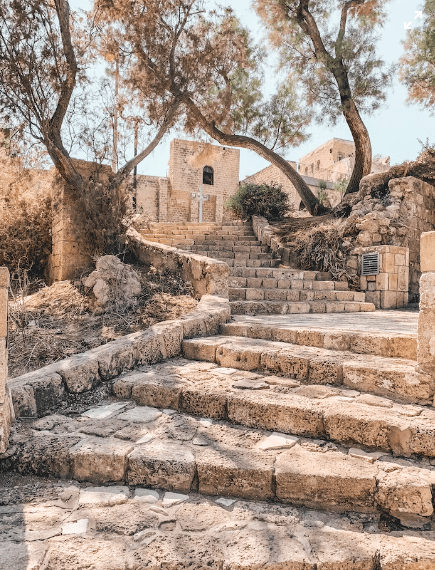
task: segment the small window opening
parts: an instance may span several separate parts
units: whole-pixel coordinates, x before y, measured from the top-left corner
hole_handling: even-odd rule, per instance
[[[210,185],[214,185],[214,172],[213,168],[209,166],[205,166],[203,170],[203,184]]]

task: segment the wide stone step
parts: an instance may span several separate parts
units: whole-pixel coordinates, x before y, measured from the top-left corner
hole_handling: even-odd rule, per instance
[[[282,315],[286,314],[333,313],[370,312],[375,311],[375,306],[371,303],[360,302],[324,301],[307,301],[303,302],[281,301],[269,301],[265,300],[261,301],[245,300],[246,301],[231,301],[231,311],[233,315]]]
[[[265,246],[257,245],[237,245],[230,243],[223,242],[222,241],[220,245],[219,242],[215,242],[211,245],[208,245],[206,242],[199,245],[195,244],[190,247],[190,251],[207,250],[221,251],[249,253],[268,253],[269,248]]]
[[[348,291],[348,282],[328,281],[313,278],[321,275],[310,276],[311,278],[300,279],[299,276],[293,279],[291,275],[287,278],[273,277],[237,277],[229,275],[229,287],[234,288],[253,288],[282,289],[313,290]],[[267,274],[277,270],[259,270],[259,271]],[[249,270],[254,274],[258,272],[254,269]]]
[[[307,290],[275,288],[229,288],[229,297],[230,301],[245,300],[288,301],[296,302],[317,301],[321,300],[330,301],[353,302],[361,303],[365,303],[365,293],[350,291],[320,290]],[[320,281],[315,284],[322,284]],[[334,286],[333,281],[330,285]],[[327,285],[329,282],[323,282]]]
[[[145,369],[141,372],[122,376],[114,382],[113,391],[118,398],[131,398],[141,405],[181,410],[185,413],[212,419],[225,420],[247,427],[312,438],[321,438],[351,447],[362,447],[375,451],[391,452],[398,456],[435,458],[435,410],[417,405],[405,405],[388,398],[370,395],[344,386],[335,387],[316,384],[307,386],[297,380],[265,373],[261,374],[219,367],[214,363],[176,359]],[[256,381],[241,388],[239,381],[244,379]]]
[[[285,570],[430,570],[435,556],[433,531],[406,530],[395,521],[388,527],[389,520],[375,514],[348,514],[331,513],[253,501],[205,497],[196,493],[178,494],[147,488],[130,488],[126,486],[84,486],[74,482],[57,482],[36,478],[30,483],[24,478],[16,478],[13,494],[15,500],[4,507],[1,516],[6,526],[0,545],[0,567],[4,570],[65,570],[75,568],[94,570],[184,569],[199,570]],[[10,489],[2,489],[4,495]]]
[[[332,275],[328,272],[310,271],[281,267],[278,269],[263,270],[265,269],[254,270],[249,268],[243,268],[237,267],[230,270],[230,276],[244,278],[266,278],[294,280],[301,280],[306,281],[315,280],[319,280],[323,281],[332,279]],[[345,290],[349,287],[347,281],[336,281],[336,289]]]
[[[281,264],[281,259],[252,259],[248,258],[246,259],[219,257],[218,259],[226,263],[230,267],[237,267],[260,268],[268,268],[275,267]],[[211,255],[208,256],[211,257]]]
[[[226,335],[283,342],[304,346],[323,348],[332,350],[347,351],[359,354],[369,354],[387,357],[417,360],[417,335],[412,333],[379,332],[375,331],[369,332],[350,330],[341,330],[332,326],[328,328],[318,328],[304,324],[296,325],[290,321],[282,324],[267,321],[259,322],[232,322],[221,326],[221,332]]]
[[[218,259],[253,260],[269,260],[273,259],[273,253],[264,253],[255,251],[251,252],[247,252],[243,251],[242,252],[236,251],[217,250],[213,249],[205,250],[200,249],[195,251],[198,255],[205,255],[214,258]]]
[[[171,414],[170,410],[136,404],[130,401],[118,402],[108,401],[88,410],[80,416],[55,415],[17,425],[18,450],[11,460],[14,468],[20,473],[68,477],[80,482],[90,482],[95,484],[126,483],[130,486],[150,487],[183,493],[197,490],[200,494],[279,502],[337,511],[383,512],[387,515],[405,519],[407,515],[417,518],[420,527],[430,524],[433,513],[432,487],[435,483],[435,470],[427,461],[411,460],[405,465],[384,452],[370,454],[361,449],[332,445],[326,441],[249,428],[242,429],[227,422],[200,418],[184,413]],[[242,376],[239,380],[233,378],[233,386],[254,381]],[[34,460],[28,466],[26,455],[32,448]],[[62,449],[62,463],[56,464]]]
[[[253,239],[253,240],[248,239],[238,240],[230,240],[232,239],[224,240],[199,240],[195,239],[193,245],[199,247],[203,246],[210,247],[216,246],[223,247],[246,246],[261,246],[261,242],[257,240]]]
[[[193,360],[201,360],[209,362],[215,362],[221,366],[250,371],[265,371],[272,374],[276,373],[309,384],[329,384],[385,396],[402,401],[431,404],[435,391],[435,380],[427,375],[419,373],[416,369],[416,362],[411,360],[387,358],[373,355],[359,355],[344,351],[337,351],[314,347],[294,345],[287,343],[239,337],[218,336],[183,341],[184,356]]]

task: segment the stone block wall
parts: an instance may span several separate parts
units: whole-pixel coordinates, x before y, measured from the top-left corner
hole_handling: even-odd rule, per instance
[[[12,415],[12,408],[9,390],[7,386],[8,368],[8,352],[7,345],[8,323],[8,299],[9,277],[9,271],[4,267],[0,267],[0,453],[4,453],[8,448],[10,429],[13,418]]]
[[[421,271],[420,264],[420,240],[421,234],[435,229],[435,188],[431,185],[413,177],[407,177],[390,180],[388,184],[388,192],[380,195],[375,187],[370,193],[370,177],[366,177],[361,184],[364,193],[366,186],[369,190],[365,197],[353,206],[349,220],[355,219],[356,227],[359,232],[356,239],[356,245],[364,247],[387,245],[405,247],[409,249],[409,291],[410,301],[418,300]]]
[[[357,248],[352,251],[352,255],[347,259],[347,268],[356,270],[360,276],[360,289],[366,293],[366,302],[370,302],[374,304],[376,308],[385,309],[396,309],[403,308],[408,302],[409,276],[409,252],[408,248],[393,246],[375,246],[364,248]],[[367,253],[379,253],[379,274],[365,276],[361,275],[362,255]]]
[[[266,184],[270,185],[275,184],[281,186],[283,191],[288,195],[290,203],[294,210],[299,210],[301,199],[294,186],[291,182],[278,167],[271,165],[244,179],[241,184]],[[326,193],[329,203],[333,206],[337,205],[341,199],[341,194],[337,191],[333,189],[333,183],[327,183]],[[300,173],[307,184],[312,191],[317,196],[319,192],[319,180],[310,176],[305,176],[300,170]],[[297,166],[296,162],[288,161],[295,170],[297,170]]]
[[[206,165],[214,169],[214,185],[203,185],[203,194],[210,194],[210,200],[203,203],[203,222],[211,222],[222,223],[224,216],[227,220],[231,215],[224,208],[225,202],[237,191],[239,183],[239,168],[240,154],[239,150],[199,142],[176,139],[171,142],[169,166],[169,174],[167,178],[162,178],[147,176],[138,176],[137,193],[137,206],[150,216],[151,221],[179,223],[199,221],[199,204],[197,200],[190,197],[192,192],[199,193],[203,178],[203,170]]]
[[[155,242],[149,242],[131,227],[127,232],[128,243],[138,259],[143,263],[154,267],[159,270],[168,269],[173,272],[180,274],[183,280],[190,283],[193,289],[195,298],[199,299],[205,295],[215,295],[228,299],[228,282],[229,268],[225,262],[183,251],[173,247]]]
[[[418,329],[417,360],[420,372],[429,374],[435,379],[435,232],[428,232],[421,235],[421,266],[422,272],[420,288],[420,307]]]
[[[52,192],[53,223],[52,228],[52,252],[50,260],[49,278],[50,282],[74,278],[79,271],[89,266],[92,261],[88,252],[88,245],[92,250],[92,244],[88,244],[88,239],[83,221],[83,212],[77,202],[77,197],[73,189],[68,186],[62,178],[58,175],[53,182]],[[75,167],[86,181],[93,180],[95,184],[107,184],[112,168],[81,160],[74,160]]]

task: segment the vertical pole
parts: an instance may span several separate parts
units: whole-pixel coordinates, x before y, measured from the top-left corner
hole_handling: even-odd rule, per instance
[[[199,207],[199,222],[202,223],[203,213],[203,187],[201,184],[200,188]]]
[[[133,181],[133,185],[134,191],[132,203],[133,207],[133,211],[137,209],[137,164],[134,168]],[[138,156],[137,155],[138,145],[138,120],[136,117],[134,124],[134,157]]]
[[[115,62],[115,104],[114,108],[113,131],[113,142],[112,165],[112,169],[114,173],[116,173],[118,164],[117,150],[118,136],[118,104],[119,82],[119,57],[117,54]]]

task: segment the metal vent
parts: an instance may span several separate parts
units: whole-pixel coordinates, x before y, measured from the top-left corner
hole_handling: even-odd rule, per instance
[[[362,255],[362,264],[361,275],[365,276],[370,275],[379,275],[379,253],[367,253]]]

